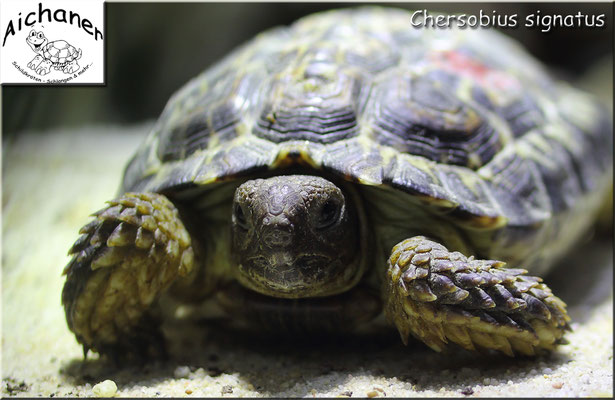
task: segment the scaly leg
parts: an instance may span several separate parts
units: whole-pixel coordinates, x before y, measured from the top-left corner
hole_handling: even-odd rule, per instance
[[[160,342],[161,337],[155,320],[150,313],[153,302],[176,278],[185,276],[195,269],[196,264],[191,238],[180,218],[177,208],[164,195],[153,193],[126,193],[118,199],[108,202],[109,206],[93,214],[95,219],[80,230],[81,236],[68,252],[74,256],[63,272],[67,277],[62,294],[62,302],[65,308],[68,325],[84,348],[84,355],[90,349],[116,357],[127,354],[154,355],[165,353]]]
[[[472,257],[466,257],[458,252],[450,252],[439,243],[418,236],[402,241],[394,247],[388,263],[387,279],[384,285],[384,300],[386,317],[396,325],[405,344],[410,333],[435,350],[442,351],[450,341],[468,350],[495,349],[512,357],[516,354],[533,355],[542,350],[553,350],[557,344],[565,343],[563,336],[565,330],[570,330],[564,303],[552,293],[539,277],[528,276],[526,270],[506,268],[504,262],[489,260],[476,260]]]

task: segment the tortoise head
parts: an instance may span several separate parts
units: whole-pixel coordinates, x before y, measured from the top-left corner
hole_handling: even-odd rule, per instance
[[[42,31],[36,32],[35,30],[31,30],[29,34],[26,39],[27,44],[30,46],[33,51],[37,53],[41,52],[45,45],[48,41],[43,32]]]
[[[344,192],[332,182],[318,176],[289,175],[248,181],[236,189],[233,204],[232,227],[232,250],[237,278],[243,286],[269,296],[289,298],[328,296],[346,291],[358,282],[363,272],[365,261],[360,247],[365,246],[357,210],[350,196],[345,196]]]

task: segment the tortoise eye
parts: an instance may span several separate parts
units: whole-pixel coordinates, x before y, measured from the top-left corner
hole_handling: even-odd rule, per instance
[[[36,32],[33,30],[31,30],[31,32],[29,34],[30,37],[32,37],[36,36]]]
[[[238,204],[234,204],[233,218],[235,223],[241,228],[246,230],[248,229],[248,225],[246,217],[242,207]]]
[[[37,36],[39,39],[42,39],[44,36],[42,32],[39,32]]]
[[[316,228],[320,230],[326,229],[334,225],[337,221],[339,217],[341,207],[338,203],[330,199],[325,202],[320,210],[320,213],[317,220]]]

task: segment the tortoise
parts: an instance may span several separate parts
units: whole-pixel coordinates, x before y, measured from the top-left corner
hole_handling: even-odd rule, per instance
[[[37,55],[34,59],[27,64],[29,68],[34,70],[40,75],[45,75],[49,73],[52,66],[56,70],[62,70],[66,75],[78,71],[80,67],[76,61],[81,58],[82,53],[81,49],[78,50],[67,42],[63,40],[57,40],[50,43],[42,31],[36,32],[35,30],[31,30],[25,41]]]
[[[158,325],[172,317],[160,312],[161,304],[191,305],[216,304],[232,321],[265,330],[303,334],[353,332],[385,316],[387,323],[396,327],[404,344],[413,336],[438,352],[451,348],[510,355],[534,355],[554,350],[571,326],[565,305],[541,279],[569,250],[579,251],[579,238],[590,229],[612,185],[612,116],[591,96],[551,78],[547,70],[511,39],[494,31],[412,28],[410,12],[374,6],[327,11],[305,17],[291,25],[262,33],[183,86],[170,100],[148,136],[127,165],[117,198],[95,214],[71,249],[62,296],[68,325],[84,348],[112,356],[160,354],[165,344]]]

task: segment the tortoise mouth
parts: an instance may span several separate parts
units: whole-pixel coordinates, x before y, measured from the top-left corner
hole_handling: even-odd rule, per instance
[[[346,291],[354,285],[353,278],[357,271],[354,265],[345,265],[339,258],[335,259],[321,255],[301,255],[293,258],[284,252],[278,255],[274,254],[270,257],[259,256],[248,258],[245,262],[238,265],[239,274],[238,279],[242,285],[252,290],[271,297],[292,298],[320,297],[332,295]]]
[[[381,299],[376,291],[364,285],[357,285],[350,290],[340,294],[323,297],[313,297],[293,299],[274,297],[258,293],[244,287],[237,282],[232,282],[217,292],[216,300],[225,312],[249,326],[269,331],[303,333],[309,334],[330,332],[349,331],[375,318],[382,310]]]
[[[30,39],[30,37],[26,38],[26,40],[29,44],[31,44],[37,51],[45,42],[45,40],[41,40],[38,44],[34,39]]]

